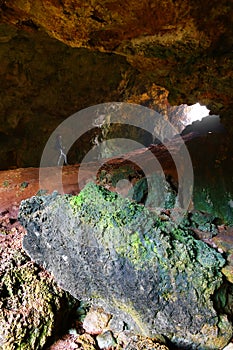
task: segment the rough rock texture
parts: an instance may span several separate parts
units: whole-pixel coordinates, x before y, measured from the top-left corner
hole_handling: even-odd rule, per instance
[[[8,232],[4,233],[1,226],[0,241],[0,348],[3,350],[22,349],[26,350],[35,349],[41,349],[55,334],[60,332],[65,325],[69,311],[76,302],[72,297],[58,287],[51,276],[45,271],[39,267],[34,265],[22,250],[21,246],[22,232],[17,224],[17,227],[12,228],[11,233]]]
[[[21,203],[19,218],[28,231],[24,239],[23,246],[32,259],[46,267],[54,275],[60,286],[79,299],[86,299],[125,320],[129,327],[144,335],[162,334],[170,339],[174,344],[192,349],[220,349],[228,343],[232,334],[232,326],[226,314],[220,313],[221,305],[218,301],[225,298],[222,289],[219,297],[217,291],[223,282],[220,270],[226,262],[222,256],[204,243],[193,238],[183,226],[178,226],[168,220],[162,221],[140,206],[93,184],[88,184],[78,197],[60,196],[55,193],[51,196],[33,197]]]
[[[54,129],[67,117],[81,109],[100,103],[120,99],[123,76],[128,75],[128,84],[132,86],[133,78],[136,74],[136,70],[131,68],[124,57],[95,52],[85,49],[73,49],[49,37],[43,32],[28,33],[0,23],[0,58],[1,62],[0,75],[1,88],[0,93],[0,151],[1,169],[8,168],[12,166],[22,167],[39,165],[41,154],[48,138]],[[81,151],[76,157],[76,161],[83,156]],[[85,151],[89,146],[89,139],[86,139],[86,146]]]
[[[175,112],[177,107],[171,108],[167,100],[168,94],[167,90],[149,82],[150,78],[143,78],[141,74],[128,63],[125,57],[92,51],[85,49],[73,49],[49,37],[42,32],[29,33],[17,30],[9,25],[0,24],[0,58],[1,62],[0,77],[1,86],[0,99],[0,169],[12,167],[39,166],[40,159],[42,151],[52,131],[66,118],[79,110],[102,102],[127,100],[125,101],[141,104],[157,110],[162,113],[168,118],[169,111],[172,111],[172,119],[179,130],[187,108],[180,106],[178,116]],[[85,154],[90,148],[96,133],[94,128],[92,134],[88,133],[80,138],[69,153],[67,161],[71,164],[80,162]],[[138,93],[142,90],[142,94]]]
[[[95,350],[99,350],[96,339],[85,333],[83,334],[82,322],[89,309],[88,304],[83,302],[78,303],[77,309],[77,301],[75,301],[75,306],[70,310],[71,304],[63,303],[63,306],[67,305],[68,307],[62,311],[61,309],[54,310],[54,315],[58,322],[54,330],[54,336],[50,339],[49,335],[50,329],[48,329],[48,334],[46,334],[46,330],[44,326],[45,333],[41,336],[44,338],[48,336],[49,342],[42,348],[45,350],[72,350],[76,349]],[[25,265],[21,265],[23,268],[23,272],[29,272],[30,267],[31,271],[40,282],[37,286],[41,286],[44,281],[42,277],[46,277],[46,285],[51,282],[51,287],[53,283],[50,275],[41,268],[35,266],[22,251],[22,240],[23,236],[26,232],[17,220],[17,209],[12,207],[10,211],[5,210],[4,213],[0,213],[0,235],[1,257],[1,265],[2,269],[6,269],[10,260],[14,263],[18,263],[21,258],[28,268],[26,271]],[[117,343],[116,350],[123,350],[136,341],[135,335],[127,331],[123,331],[125,323],[121,322],[122,328],[111,323],[111,329],[114,329],[114,335],[117,339]],[[16,330],[20,331],[21,321],[17,319],[20,317],[16,315],[15,320],[20,322],[14,330],[11,329],[10,336],[13,341],[14,338],[14,345],[10,346],[10,349],[16,349],[22,345],[21,339],[16,338]],[[23,310],[24,320],[27,314],[31,312],[31,316],[36,316],[31,311],[31,305],[24,303]],[[152,340],[147,338],[141,338],[138,345],[143,344],[145,350],[147,345],[151,344]],[[29,334],[32,324],[28,324],[24,322],[22,334]],[[162,342],[154,340],[153,344],[159,349],[163,350],[167,349],[164,345],[158,345]],[[29,273],[20,274],[21,278],[26,281],[29,277]],[[0,303],[6,302],[5,296],[0,291]],[[103,340],[112,340],[107,336],[105,339],[105,333],[103,333]],[[9,326],[6,321],[3,325],[1,322],[1,327]],[[0,346],[2,350],[10,345],[6,345]],[[27,340],[27,346],[32,349],[31,345]],[[21,282],[22,286],[25,287],[26,283]],[[2,315],[6,309],[2,308]],[[10,306],[10,301],[8,298],[7,302]],[[21,290],[18,285],[16,290]],[[16,277],[12,273],[11,278]],[[35,342],[37,335],[34,335]],[[8,315],[12,312],[8,310]],[[17,262],[13,259],[17,258]],[[18,311],[22,310],[22,306]],[[14,299],[17,297],[14,294]],[[44,323],[47,324],[47,319]],[[49,346],[54,341],[53,345]],[[41,300],[42,295],[39,296]],[[41,322],[43,321],[41,316]],[[9,282],[10,285],[10,277]]]
[[[126,2],[122,0],[104,1],[94,1],[70,0],[64,1],[30,0],[24,1],[15,0],[11,1],[1,1],[1,20],[13,24],[19,28],[37,32],[42,27],[51,36],[73,47],[87,47],[91,49],[117,53],[126,56],[131,65],[142,71],[144,75],[152,74],[157,83],[169,89],[172,100],[196,103],[198,101],[211,105],[211,109],[218,114],[223,109],[228,110],[232,100],[231,78],[232,60],[232,4],[228,0],[206,2],[187,0],[144,1],[130,0]]]
[[[206,2],[189,0],[162,0],[126,1],[120,0],[95,1],[71,0],[62,1],[54,0],[16,0],[10,1],[0,0],[0,82],[2,88],[0,92],[0,158],[1,168],[29,166],[38,166],[40,156],[47,139],[56,126],[71,114],[85,107],[106,101],[140,101],[148,105],[157,105],[163,100],[165,105],[169,102],[176,105],[183,103],[193,104],[199,102],[208,105],[211,112],[220,115],[229,130],[233,131],[231,120],[232,112],[232,17],[232,3],[227,0]],[[80,161],[83,152],[79,150],[75,161]],[[81,140],[87,148],[88,141]]]
[[[226,227],[222,226],[221,230],[217,236],[213,238],[213,242],[226,254],[228,264],[223,269],[223,271],[227,279],[232,283],[233,283],[233,227]],[[232,299],[233,297],[233,292],[232,294]],[[233,306],[233,301],[232,303],[232,308]]]
[[[233,143],[226,139],[223,139],[224,135],[219,135],[211,133],[204,136],[201,136],[196,143],[191,140],[188,146],[189,151],[191,155],[194,172],[194,187],[193,200],[195,208],[204,212],[210,213],[228,223],[232,225],[233,221],[233,170],[232,165]]]
[[[104,312],[104,310],[100,309],[94,309],[94,308],[89,311],[84,319],[83,324],[83,328],[90,334],[98,334],[102,333],[105,328],[107,328],[107,326],[111,317],[112,316]]]

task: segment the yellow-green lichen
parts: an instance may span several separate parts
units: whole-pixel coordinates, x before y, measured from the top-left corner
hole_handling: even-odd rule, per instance
[[[123,302],[119,300],[114,298],[114,302],[117,307],[118,308],[131,317],[140,331],[140,335],[141,334],[145,336],[149,336],[151,335],[151,331],[146,327],[146,323],[143,323],[143,321],[140,315],[132,303],[133,302],[127,301],[127,303],[123,303]]]
[[[62,311],[63,303],[68,306],[68,295],[57,287],[50,276],[35,266],[29,261],[25,262],[25,257],[20,252],[16,252],[11,264],[8,269],[4,270],[1,276],[0,286],[2,291],[1,296],[1,300],[2,306],[0,310],[0,348],[3,350],[22,350],[41,349],[52,334],[57,326],[57,319]]]
[[[151,214],[142,206],[128,199],[123,198],[115,193],[112,193],[99,186],[90,183],[78,196],[71,197],[70,202],[71,206],[75,212],[79,211],[80,220],[96,227],[97,226],[105,233],[97,237],[99,241],[106,249],[110,246],[114,246],[117,253],[121,256],[129,260],[135,266],[141,266],[147,261],[155,257],[154,246],[153,240],[146,235],[141,234],[135,229],[139,223],[145,226],[144,220],[149,223],[151,219]],[[85,212],[85,217],[82,217],[82,211]],[[96,198],[98,198],[98,203],[94,203]],[[155,216],[152,221],[157,219]],[[88,216],[86,215],[88,211]]]

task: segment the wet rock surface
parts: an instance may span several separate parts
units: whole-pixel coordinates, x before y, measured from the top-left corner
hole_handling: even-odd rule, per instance
[[[184,348],[197,349],[221,349],[229,342],[232,334],[232,326],[228,316],[220,311],[218,301],[225,297],[226,289],[221,290],[222,295],[218,296],[218,290],[223,284],[221,269],[225,265],[225,260],[220,253],[202,242],[192,237],[184,226],[177,226],[170,220],[162,221],[138,205],[93,184],[88,184],[78,197],[60,196],[55,193],[51,196],[34,197],[21,203],[19,219],[27,229],[27,234],[24,239],[24,248],[31,258],[53,273],[58,284],[77,298],[90,301],[94,305],[103,307],[106,311],[114,314],[116,318],[123,319],[129,328],[140,334],[152,336],[158,334],[162,334],[175,344]]]

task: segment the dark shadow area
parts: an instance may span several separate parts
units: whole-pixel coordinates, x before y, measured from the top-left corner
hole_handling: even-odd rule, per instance
[[[182,136],[186,135],[190,133],[194,133],[199,136],[208,134],[209,133],[225,133],[226,129],[225,128],[221,122],[220,117],[215,115],[211,115],[204,118],[200,121],[196,121],[186,127],[181,134]]]

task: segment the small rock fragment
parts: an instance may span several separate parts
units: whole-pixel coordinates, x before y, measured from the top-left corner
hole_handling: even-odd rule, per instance
[[[132,350],[136,350],[134,349],[141,350],[168,350],[168,348],[165,344],[164,345],[165,341],[164,338],[162,341],[159,339],[154,338],[152,339],[147,337],[143,337],[138,335],[133,334],[129,331],[124,331],[119,334],[118,341],[123,347],[123,349]],[[162,336],[160,337],[163,338]]]
[[[117,335],[124,330],[126,325],[125,325],[124,321],[120,319],[113,316],[109,322],[108,327],[113,333]]]
[[[81,349],[90,350],[96,350],[96,343],[93,337],[89,334],[86,334],[86,333],[77,337],[75,341],[78,345],[81,345]]]
[[[87,314],[83,322],[83,327],[87,333],[95,335],[98,334],[102,333],[102,331],[106,328],[111,316],[103,311],[103,309],[97,308],[98,309],[92,308],[91,308],[89,312]]]
[[[103,333],[99,335],[98,335],[96,339],[99,347],[101,349],[108,349],[114,346],[116,346],[116,342],[111,331],[107,331]]]
[[[233,283],[233,267],[232,265],[228,265],[222,268],[222,272],[230,283]]]

